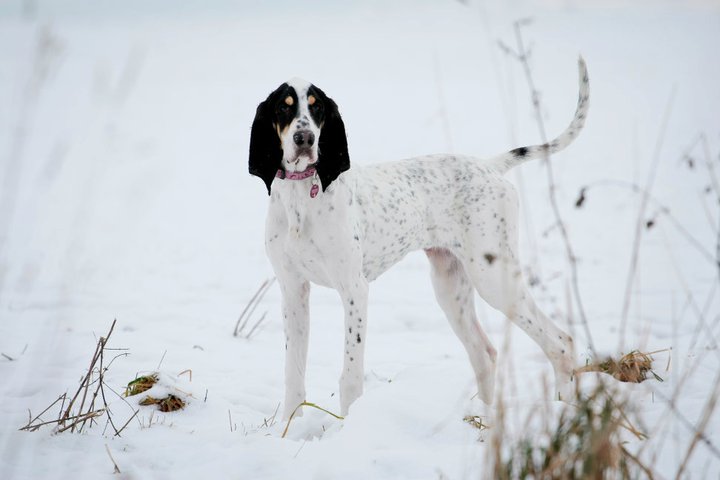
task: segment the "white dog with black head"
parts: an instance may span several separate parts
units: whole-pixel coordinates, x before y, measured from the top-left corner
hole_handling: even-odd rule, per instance
[[[554,367],[558,395],[566,399],[572,392],[574,354],[572,338],[551,322],[536,306],[525,283],[518,257],[518,204],[516,190],[502,175],[509,169],[525,161],[558,152],[571,144],[583,126],[589,104],[589,83],[584,61],[579,59],[579,97],[574,119],[562,134],[547,144],[518,148],[489,159],[446,154],[426,156],[350,170],[345,128],[336,104],[317,87],[300,79],[292,79],[275,90],[258,106],[251,133],[249,171],[263,180],[271,197],[266,226],[266,249],[281,289],[286,346],[284,415],[286,419],[305,399],[305,379],[309,325],[309,296],[311,283],[333,288],[339,293],[344,307],[345,357],[340,382],[340,403],[343,416],[363,391],[365,334],[367,324],[368,284],[414,249],[424,249],[430,262],[432,282],[438,302],[466,350],[474,370],[479,396],[486,404],[492,404],[495,378],[496,351],[478,322],[474,304],[474,291],[525,331],[542,349]]]

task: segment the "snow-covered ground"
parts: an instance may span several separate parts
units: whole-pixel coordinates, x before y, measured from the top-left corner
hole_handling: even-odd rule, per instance
[[[338,102],[347,128],[352,163],[365,164],[443,151],[487,156],[540,139],[521,66],[497,45],[516,46],[512,21],[530,16],[534,22],[523,28],[549,134],[559,132],[571,118],[577,94],[576,57],[582,53],[591,73],[591,108],[586,128],[574,145],[554,158],[558,200],[578,259],[581,294],[596,348],[603,353],[662,350],[654,368],[666,381],[619,387],[632,395],[648,441],[629,437],[627,446],[664,477],[673,477],[686,454],[720,371],[718,273],[715,263],[719,208],[706,161],[720,168],[720,8],[713,2],[614,2],[573,0],[364,2],[150,2],[18,1],[0,3],[0,353],[0,478],[102,478],[114,475],[108,448],[125,478],[479,478],[485,470],[488,444],[462,418],[478,411],[468,358],[435,303],[423,254],[413,254],[371,285],[365,392],[343,422],[309,408],[282,439],[283,424],[264,425],[277,409],[283,393],[283,343],[277,286],[270,289],[253,318],[268,310],[266,320],[250,340],[232,336],[235,320],[263,280],[273,275],[264,253],[263,234],[267,196],[262,182],[246,173],[249,129],[257,104],[280,83],[296,74],[316,83]],[[109,347],[130,349],[111,368],[105,381],[119,391],[137,374],[160,370],[170,379],[188,368],[178,388],[193,395],[185,411],[160,415],[145,406],[119,438],[103,432],[104,423],[81,434],[51,435],[51,426],[33,433],[16,431],[62,393],[76,389],[99,338],[115,319],[117,323]],[[579,366],[587,359],[589,343],[568,298],[570,276],[561,239],[551,211],[544,167],[536,161],[508,174],[522,193],[524,262],[541,283],[532,289],[543,309],[576,336]],[[483,324],[501,353],[509,424],[523,427],[527,413],[550,400],[542,385],[553,373],[538,347],[478,299]],[[307,400],[338,412],[337,380],[342,359],[342,310],[334,291],[313,289]],[[625,336],[620,327],[640,196],[617,182],[644,184],[653,170],[652,197],[645,216],[655,224],[643,231]],[[693,478],[716,478],[720,472],[720,417],[713,415],[685,470]],[[116,421],[124,423],[133,411],[116,397],[110,400]],[[581,209],[573,207],[581,187],[596,183]],[[683,381],[672,409],[666,403]]]

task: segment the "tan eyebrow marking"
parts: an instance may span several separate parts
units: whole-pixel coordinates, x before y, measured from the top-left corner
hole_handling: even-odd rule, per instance
[[[316,99],[313,95],[309,95],[311,96],[308,96],[308,103],[309,105],[313,105],[315,103]]]
[[[294,104],[294,100],[291,96],[287,96],[285,99],[285,104],[289,106],[291,106]]]

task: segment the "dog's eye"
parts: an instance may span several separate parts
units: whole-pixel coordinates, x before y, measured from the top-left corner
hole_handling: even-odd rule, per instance
[[[309,103],[309,109],[313,112],[317,113],[322,111],[323,109],[323,105],[318,101],[314,101],[313,103]]]
[[[293,108],[292,104],[288,104],[283,102],[284,103],[279,103],[277,109],[281,112],[285,114],[289,114]]]

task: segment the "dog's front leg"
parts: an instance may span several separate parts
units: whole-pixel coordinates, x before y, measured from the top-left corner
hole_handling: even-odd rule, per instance
[[[347,415],[351,404],[362,395],[364,376],[364,349],[366,340],[368,283],[364,277],[359,277],[346,283],[340,288],[339,292],[343,302],[345,319],[345,345],[343,371],[340,378],[340,393],[341,415]]]
[[[309,282],[296,278],[282,278],[278,277],[282,295],[282,309],[286,339],[285,372],[285,400],[283,417],[286,421],[295,409],[306,399],[305,382],[309,332],[309,297],[310,287]],[[295,415],[302,415],[301,409]]]

